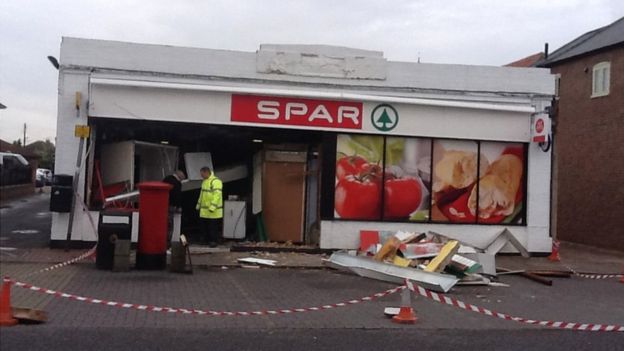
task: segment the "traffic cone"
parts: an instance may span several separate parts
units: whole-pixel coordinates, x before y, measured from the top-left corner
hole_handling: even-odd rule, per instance
[[[624,284],[624,269],[620,277],[620,278],[619,282]]]
[[[10,286],[11,282],[5,280],[2,285],[2,287],[0,290],[0,326],[12,326],[18,323],[17,319],[13,318],[11,309],[10,300]]]
[[[401,299],[401,306],[398,315],[392,316],[392,322],[402,324],[415,324],[417,320],[413,309],[411,306],[411,301],[410,297],[412,292],[406,287],[402,292]]]
[[[551,254],[547,257],[549,261],[556,262],[560,262],[559,251],[560,242],[558,240],[554,240],[553,239],[552,244]]]

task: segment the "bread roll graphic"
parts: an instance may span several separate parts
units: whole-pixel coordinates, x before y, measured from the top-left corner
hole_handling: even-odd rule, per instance
[[[451,187],[455,189],[462,189],[468,187],[476,181],[477,175],[477,154],[473,152],[469,152],[453,150],[445,151],[442,158],[435,165],[434,173],[437,178],[432,191],[443,191]],[[482,171],[486,169],[488,161],[482,154],[480,162]]]
[[[500,215],[507,216],[513,213],[515,206],[515,198],[522,179],[523,169],[522,161],[516,155],[507,154],[501,156],[487,168],[485,174],[479,181],[479,217],[484,219]],[[472,190],[471,194],[468,200],[468,208],[473,215],[476,215],[477,199],[477,187],[475,186]]]

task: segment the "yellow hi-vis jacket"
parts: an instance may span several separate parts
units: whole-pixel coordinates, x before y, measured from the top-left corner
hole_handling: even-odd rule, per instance
[[[201,190],[196,207],[199,211],[199,215],[201,218],[216,219],[223,218],[222,182],[213,173],[210,176],[202,181]]]

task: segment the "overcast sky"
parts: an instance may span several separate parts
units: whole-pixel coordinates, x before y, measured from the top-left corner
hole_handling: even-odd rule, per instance
[[[624,0],[526,0],[522,1],[418,0],[367,1],[327,0],[288,1],[266,0],[249,1],[151,0],[108,0],[54,1],[0,0],[0,102],[8,107],[0,112],[0,139],[10,142],[23,136],[23,124],[27,124],[27,143],[48,138],[55,141],[58,73],[46,59],[49,54],[58,58],[61,37],[65,36],[207,48],[255,51],[261,43],[302,44],[328,44],[383,51],[386,58],[393,61],[417,61],[419,56],[422,62],[485,65],[503,65],[542,50],[545,42],[549,43],[551,52],[587,31],[609,24],[624,15]]]

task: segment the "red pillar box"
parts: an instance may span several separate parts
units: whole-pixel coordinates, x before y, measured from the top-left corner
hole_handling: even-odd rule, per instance
[[[171,185],[163,182],[144,182],[137,185],[139,192],[139,230],[136,260],[136,269],[142,269],[161,270],[166,268],[167,232],[168,201],[169,191],[172,187]]]

